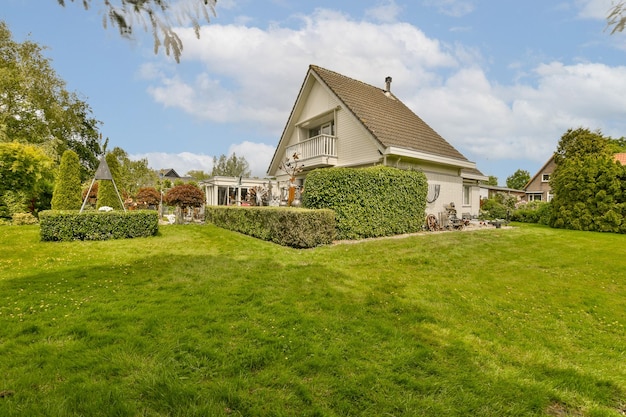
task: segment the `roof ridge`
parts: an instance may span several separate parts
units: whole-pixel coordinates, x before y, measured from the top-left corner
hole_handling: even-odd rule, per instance
[[[349,77],[345,75],[329,69],[325,68],[312,64],[308,67],[319,73],[318,69],[346,79],[355,82],[362,84],[368,87],[376,89],[384,92],[386,90],[384,89],[354,78]]]

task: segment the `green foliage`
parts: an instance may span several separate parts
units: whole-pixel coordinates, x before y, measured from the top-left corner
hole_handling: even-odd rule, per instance
[[[491,176],[490,174],[487,181],[481,181],[481,183],[488,185],[494,186],[498,186],[498,178],[495,176]]]
[[[251,174],[248,163],[244,157],[237,157],[235,153],[234,153],[229,157],[223,154],[218,158],[214,156],[213,159],[213,167],[211,173],[211,177],[216,176],[247,177]]]
[[[17,192],[22,191],[30,195],[39,191],[52,179],[52,161],[39,146],[32,145],[15,142],[0,142],[0,193],[7,191],[12,191]]]
[[[206,172],[202,170],[191,170],[187,172],[186,176],[190,177],[196,181],[201,181],[209,179],[211,176],[211,174]]]
[[[38,219],[31,213],[14,213],[12,216],[12,224],[15,225],[30,225],[38,223]]]
[[[51,204],[53,210],[77,210],[81,208],[82,202],[82,195],[81,172],[79,157],[74,151],[68,150],[63,153],[59,169],[56,178]]]
[[[612,159],[616,141],[584,129],[570,130],[561,138],[555,160],[557,164],[550,181],[554,195],[550,223],[552,227],[591,231],[626,233],[626,223],[624,219],[626,212],[626,168]]]
[[[507,177],[506,182],[507,187],[513,189],[520,190],[524,189],[524,186],[529,182],[531,178],[530,173],[526,170],[519,169],[514,172],[511,176]]]
[[[481,201],[480,218],[488,220],[501,219],[507,219],[511,210],[508,206],[504,204],[496,198],[489,198]]]
[[[336,212],[337,239],[354,239],[393,235],[421,231],[424,224],[427,189],[427,180],[422,172],[401,170],[389,167],[377,166],[370,168],[357,169],[345,168],[336,168],[317,170],[307,175],[302,201],[304,207],[319,209],[324,208],[331,209]]]
[[[100,240],[146,237],[156,235],[158,231],[158,213],[154,211],[146,211],[141,210],[129,212],[106,212],[91,211],[80,213],[76,211],[44,211],[40,213],[40,236],[42,241]]]
[[[99,180],[97,203],[96,208],[105,207],[111,207],[116,210],[123,210],[122,202],[120,200],[121,196],[119,188],[116,189],[119,177],[120,177],[120,165],[116,156],[111,153],[107,153],[105,159],[111,173],[113,180]]]
[[[78,154],[84,169],[82,178],[86,179],[87,171],[97,168],[97,155],[100,151],[99,138],[97,128],[100,122],[92,118],[90,106],[79,99],[77,94],[68,92],[64,81],[60,79],[53,69],[50,60],[43,55],[43,48],[34,42],[28,41],[21,43],[15,42],[6,24],[0,20],[0,131],[0,141],[11,141],[34,144],[44,148],[52,158],[56,158],[69,148]]]
[[[511,213],[511,221],[526,223],[536,223],[544,225],[548,225],[551,217],[552,204],[549,202],[529,202]]]
[[[131,160],[126,151],[116,146],[110,153],[117,159],[119,169],[117,177],[114,177],[119,191],[123,194],[134,196],[140,188],[155,185],[158,179],[158,175],[156,171],[149,168],[147,157],[137,160]]]
[[[313,210],[277,207],[246,207],[212,206],[205,208],[205,217],[206,221],[226,229],[235,231],[284,246],[299,248],[309,248],[332,243],[335,233],[335,218],[333,210]]]

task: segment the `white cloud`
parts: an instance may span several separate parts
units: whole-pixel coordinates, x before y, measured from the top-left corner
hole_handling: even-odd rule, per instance
[[[593,63],[567,65],[561,62],[548,62],[537,66],[522,77],[506,84],[490,81],[480,50],[460,45],[447,45],[428,37],[419,29],[407,23],[378,23],[354,20],[341,13],[319,9],[311,15],[298,17],[300,25],[295,28],[274,25],[265,29],[241,26],[212,24],[202,28],[201,40],[196,40],[192,32],[183,29],[179,33],[185,45],[184,61],[188,64],[199,63],[201,70],[193,79],[167,68],[145,67],[142,74],[153,81],[149,91],[154,99],[166,106],[177,107],[204,120],[252,125],[259,132],[271,134],[278,138],[288,117],[309,64],[316,64],[368,83],[383,86],[385,76],[393,76],[393,92],[436,130],[469,157],[488,154],[493,158],[525,158],[542,163],[555,148],[559,138],[567,129],[582,126],[619,137],[626,131],[626,68]],[[247,158],[255,176],[263,176],[276,146],[244,142],[229,149]],[[600,0],[581,3],[589,16],[601,9]],[[447,1],[445,5],[471,11],[472,3]]]
[[[183,176],[188,172],[192,170],[202,170],[206,172],[211,172],[213,165],[213,156],[206,155],[187,152],[182,152],[177,154],[158,152],[149,152],[151,153],[129,155],[130,159],[135,160],[147,158],[149,167],[153,169],[174,169],[179,175]]]
[[[178,33],[186,46],[182,59],[188,65],[192,62],[199,62],[204,69],[194,79],[184,78],[166,66],[158,70],[148,67],[141,72],[153,83],[148,90],[156,101],[168,107],[176,107],[205,120],[220,122],[233,122],[253,125],[267,134],[279,135],[285,123],[309,64],[320,65],[370,83],[383,85],[385,76],[393,73],[396,86],[410,88],[417,83],[429,83],[436,75],[432,69],[453,67],[458,64],[453,55],[436,40],[427,38],[422,31],[406,23],[382,24],[353,20],[340,13],[319,9],[311,16],[299,16],[300,27],[295,29],[274,25],[264,30],[253,27],[211,24],[202,28],[200,41],[196,39],[191,29],[179,29]]]
[[[238,156],[243,156],[249,164],[250,171],[252,176],[261,178],[265,177],[269,164],[275,150],[275,146],[261,143],[256,143],[245,141],[239,144],[234,144],[229,147],[228,156],[234,153]]]
[[[580,10],[578,16],[584,18],[604,20],[607,17],[614,2],[613,0],[577,0],[576,3]]]

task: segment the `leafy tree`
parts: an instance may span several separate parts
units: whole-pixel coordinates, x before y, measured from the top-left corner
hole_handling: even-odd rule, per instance
[[[495,176],[491,176],[490,174],[487,181],[481,181],[482,184],[493,186],[498,186],[498,178]]]
[[[73,150],[66,150],[62,156],[60,166],[57,175],[51,204],[53,210],[79,210],[82,204],[81,175],[80,163],[78,155]]]
[[[110,153],[106,153],[105,159],[111,173],[113,181],[107,180],[100,180],[99,182],[97,203],[96,208],[107,206],[117,210],[123,210],[122,204],[120,201],[119,188],[116,189],[120,176],[120,166],[118,161],[114,154]]]
[[[529,182],[531,178],[530,173],[526,170],[519,169],[514,172],[511,176],[507,177],[506,182],[507,187],[512,189],[521,190],[523,189],[525,185]]]
[[[180,184],[168,190],[164,197],[167,204],[183,208],[192,207],[199,207],[203,205],[205,196],[201,189],[194,185],[190,184]]]
[[[555,157],[556,167],[549,182],[554,193],[550,222],[553,227],[583,230],[626,233],[626,223],[624,219],[626,212],[626,168],[614,161],[613,154],[616,144],[615,140],[602,136],[600,132],[591,132],[586,129],[569,130],[561,137]]]
[[[97,156],[100,152],[100,143],[97,129],[100,122],[93,118],[89,105],[78,98],[77,94],[68,92],[65,85],[52,68],[49,59],[43,56],[43,48],[34,42],[28,41],[21,43],[15,42],[6,24],[0,21],[0,116],[0,141],[11,141],[35,144],[45,149],[51,157],[58,158],[65,150],[70,149],[77,153],[83,166],[82,176],[85,180],[89,171],[93,171],[97,166]]]
[[[210,178],[212,174],[206,172],[202,170],[192,170],[187,172],[186,176],[188,176],[192,178],[197,181],[202,181]]]
[[[8,217],[17,212],[23,212],[27,210],[33,212],[38,208],[45,208],[49,200],[49,195],[53,180],[53,161],[41,148],[37,146],[13,142],[4,143],[0,142],[0,215]],[[45,200],[45,204],[40,203]]]
[[[161,203],[161,194],[156,188],[152,187],[142,187],[137,191],[136,199],[139,205],[144,206],[155,206]]]
[[[144,158],[137,160],[131,160],[126,151],[116,146],[110,153],[116,158],[119,166],[119,178],[116,178],[116,185],[120,191],[132,196],[135,195],[140,188],[155,185],[158,179],[158,175],[156,171],[148,167],[148,159]]]
[[[214,156],[213,159],[213,168],[211,174],[213,176],[249,177],[251,173],[249,169],[249,165],[244,157],[237,157],[235,153],[234,153],[229,157],[223,154],[218,158]]]
[[[200,26],[199,21],[203,19],[209,22],[209,13],[215,15],[215,7],[217,0],[189,0],[185,1],[163,0],[103,0],[102,2],[106,10],[106,14],[103,21],[105,27],[109,24],[119,29],[120,35],[126,38],[132,37],[134,27],[139,23],[147,30],[149,25],[153,34],[155,55],[162,44],[164,47],[167,55],[172,53],[177,62],[179,62],[183,47],[182,41],[172,28],[173,24],[179,24],[191,23],[198,38],[200,33]],[[83,6],[88,9],[93,0],[82,0]],[[65,0],[57,0],[60,5],[65,6]]]

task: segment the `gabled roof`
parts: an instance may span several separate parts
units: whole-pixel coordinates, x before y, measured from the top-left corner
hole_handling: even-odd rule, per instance
[[[397,98],[392,93],[312,64],[309,70],[314,72],[354,115],[381,145],[386,148],[396,147],[463,161],[468,161],[465,157]]]
[[[181,178],[179,174],[173,169],[161,169],[159,172],[161,176],[165,177],[176,178]]]
[[[552,163],[554,160],[554,153],[546,162],[537,172],[524,186],[523,189],[524,191],[528,191],[528,187],[542,174],[544,173],[548,165]]]

